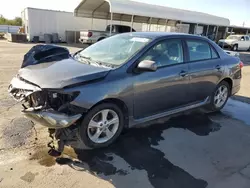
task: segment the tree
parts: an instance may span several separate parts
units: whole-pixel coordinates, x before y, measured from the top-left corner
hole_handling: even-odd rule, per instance
[[[19,17],[14,18],[16,19],[10,20],[12,19],[7,19],[1,15],[0,16],[0,25],[11,25],[22,26],[22,19]]]
[[[5,25],[6,24],[6,20],[1,14],[0,19],[0,25]]]
[[[22,26],[22,18],[20,17],[15,17],[14,22],[14,24],[18,26]]]

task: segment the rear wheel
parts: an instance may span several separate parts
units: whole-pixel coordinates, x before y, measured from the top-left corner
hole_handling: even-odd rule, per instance
[[[238,51],[238,45],[236,43],[234,46],[233,44],[232,50],[234,51]]]
[[[225,81],[222,81],[216,88],[211,97],[211,101],[208,107],[210,111],[220,111],[225,105],[230,95],[230,88],[229,84]]]
[[[95,107],[91,110],[89,112],[84,118],[84,119],[79,129],[79,133],[81,140],[83,143],[85,148],[90,149],[98,148],[102,147],[106,147],[114,142],[118,137],[122,131],[124,126],[124,116],[120,108],[114,104],[110,103],[104,103]]]

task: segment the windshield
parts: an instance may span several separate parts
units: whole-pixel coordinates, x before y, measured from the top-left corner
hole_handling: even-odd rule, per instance
[[[235,35],[230,35],[232,36],[228,36],[227,39],[231,39],[240,40],[240,37]]]
[[[127,35],[116,35],[112,37],[108,38],[96,43],[85,49],[79,53],[79,56],[84,57],[84,58],[94,62],[112,65],[113,66],[119,66],[123,64],[128,60],[135,54],[151,41],[152,40],[148,38],[136,37],[131,35],[125,34]]]

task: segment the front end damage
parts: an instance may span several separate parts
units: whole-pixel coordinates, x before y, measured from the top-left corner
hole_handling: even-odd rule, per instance
[[[79,140],[77,136],[78,125],[85,111],[83,109],[73,105],[71,103],[79,94],[79,92],[67,93],[61,90],[42,89],[38,86],[28,81],[23,79],[19,76],[15,76],[12,80],[8,90],[10,95],[17,101],[21,102],[23,107],[22,113],[28,118],[38,123],[48,127],[50,136],[52,139],[48,145],[50,148],[49,154],[55,156],[59,156],[63,150],[64,145],[75,145]]]

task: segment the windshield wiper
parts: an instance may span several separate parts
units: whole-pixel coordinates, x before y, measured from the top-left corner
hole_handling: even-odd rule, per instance
[[[82,54],[78,54],[79,57],[82,58],[89,60],[91,60],[91,57],[80,55]]]
[[[94,60],[90,57],[81,55],[82,54],[78,54],[79,57],[84,59],[87,60],[88,64],[95,64],[95,65],[108,67],[115,68],[115,65],[111,64],[96,60]]]

